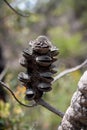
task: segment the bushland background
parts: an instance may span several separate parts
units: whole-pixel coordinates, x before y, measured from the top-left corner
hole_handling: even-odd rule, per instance
[[[19,63],[19,59],[24,48],[28,47],[28,41],[35,39],[39,35],[45,35],[51,40],[54,45],[60,49],[60,53],[58,57],[58,61],[55,63],[58,71],[58,73],[68,68],[70,68],[82,63],[87,57],[87,0],[48,0],[44,2],[44,0],[35,0],[35,4],[34,2],[33,5],[31,0],[14,0],[16,1],[8,0],[11,5],[14,8],[20,13],[29,15],[29,17],[22,17],[13,12],[6,4],[4,0],[0,0],[0,49],[1,47],[0,53],[4,56],[0,58],[0,64],[2,64],[3,68],[8,67],[8,71],[5,77],[4,82],[6,82],[14,92],[18,99],[25,102],[24,99],[24,94],[25,90],[20,83],[17,78],[19,72],[24,70]],[[52,130],[56,130],[58,126],[61,121],[61,118],[47,110],[39,106],[32,108],[25,108],[17,103],[7,91],[5,91],[4,97],[1,97],[0,102],[0,124],[1,130],[46,130],[50,129]],[[69,106],[70,100],[74,92],[77,88],[77,84],[79,79],[86,68],[87,67],[83,67],[83,68],[77,71],[67,75],[55,82],[52,86],[52,91],[46,94],[45,94],[43,98],[55,107],[60,109],[60,110],[65,112],[68,106]]]

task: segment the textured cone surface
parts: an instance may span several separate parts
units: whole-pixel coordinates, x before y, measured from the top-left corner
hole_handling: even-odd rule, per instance
[[[38,56],[40,57],[36,57],[36,61],[39,65],[44,66],[49,66],[51,64],[52,60],[52,58],[48,56]]]
[[[29,75],[24,73],[25,72],[21,72],[21,74],[20,72],[18,77],[21,82],[29,82],[30,80],[30,76]]]
[[[24,56],[21,58],[20,63],[22,66],[26,68],[26,73],[22,72],[18,75],[18,79],[22,82],[23,82],[23,83],[26,88],[26,98],[29,100],[37,100],[42,97],[43,93],[46,92],[50,91],[52,89],[51,86],[51,82],[53,81],[53,77],[52,77],[54,73],[56,73],[57,72],[53,69],[55,69],[55,65],[52,64],[58,59],[56,57],[59,52],[59,51],[56,47],[52,45],[50,41],[49,41],[47,37],[43,36],[39,36],[38,38],[33,41],[31,41],[29,42],[29,46],[26,50],[25,48],[22,54]]]
[[[38,88],[39,89],[44,92],[47,92],[51,90],[53,88],[50,87],[51,85],[47,83],[39,83]]]
[[[27,89],[26,92],[26,97],[28,100],[32,100],[35,96],[35,94],[33,90],[31,89]]]

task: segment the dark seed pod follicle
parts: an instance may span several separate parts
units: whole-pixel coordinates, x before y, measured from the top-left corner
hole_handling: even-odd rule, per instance
[[[20,60],[20,64],[24,67],[26,68],[26,72],[23,72],[19,73],[18,78],[24,85],[26,87],[26,91],[25,96],[27,100],[39,100],[45,92],[47,92],[51,90],[51,83],[53,80],[53,74],[57,72],[53,69],[55,69],[55,65],[53,64],[57,59],[56,57],[59,53],[59,49],[58,49],[54,46],[52,44],[46,36],[39,36],[38,38],[34,40],[29,42],[29,44],[28,48],[24,49],[23,53],[22,54],[22,58]]]

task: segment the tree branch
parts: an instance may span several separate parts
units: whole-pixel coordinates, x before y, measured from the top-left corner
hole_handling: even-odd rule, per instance
[[[77,70],[81,68],[85,65],[87,64],[87,58],[83,63],[77,66],[70,69],[68,69],[62,72],[56,76],[54,78],[53,82],[51,83],[53,83],[67,74],[68,74]]]
[[[12,11],[13,11],[17,14],[23,17],[29,17],[29,15],[25,15],[20,13],[13,8],[9,3],[7,0],[4,0],[4,1]]]
[[[64,113],[60,111],[57,109],[56,109],[46,102],[42,99],[39,99],[39,101],[37,103],[42,106],[49,110],[50,111],[54,113],[62,118],[63,118],[64,114]]]
[[[37,105],[36,103],[35,103],[31,105],[27,105],[18,100],[14,93],[4,82],[0,81],[0,85],[7,89],[12,95],[18,103],[26,107],[33,107]]]
[[[35,103],[31,105],[27,105],[18,100],[14,93],[4,82],[0,81],[0,85],[1,85],[9,91],[18,103],[26,107],[33,107],[39,105],[40,105],[46,108],[52,112],[56,114],[62,118],[64,115],[64,113],[63,113],[58,110],[54,108],[49,104],[47,103],[42,99],[41,99],[37,101],[35,101]]]

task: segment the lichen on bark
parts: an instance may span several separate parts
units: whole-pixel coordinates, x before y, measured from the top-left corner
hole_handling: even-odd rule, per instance
[[[86,70],[80,79],[78,83],[78,87],[75,93],[74,93],[72,98],[71,101],[70,105],[67,110],[62,120],[61,124],[58,128],[58,130],[87,130],[87,72]]]

